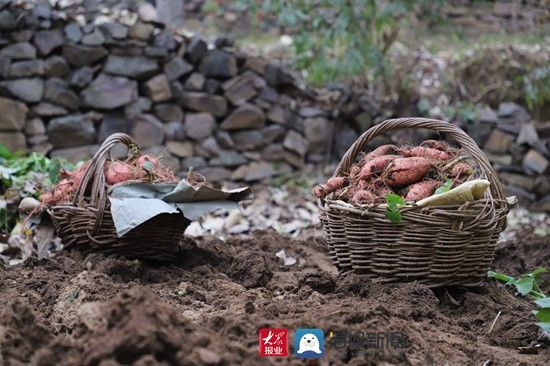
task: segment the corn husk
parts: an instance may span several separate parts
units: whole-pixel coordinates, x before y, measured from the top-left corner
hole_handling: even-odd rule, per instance
[[[447,192],[425,198],[415,203],[419,206],[453,205],[462,204],[466,202],[477,200],[483,198],[484,194],[490,186],[490,182],[485,179],[478,179],[474,180],[468,181],[452,189]]]

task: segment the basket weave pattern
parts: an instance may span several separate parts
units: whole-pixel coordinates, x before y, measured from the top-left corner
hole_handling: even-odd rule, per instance
[[[136,143],[130,136],[120,133],[116,133],[107,138],[93,158],[76,192],[73,202],[49,207],[48,212],[51,217],[56,231],[66,247],[78,247],[86,251],[98,251],[122,254],[130,258],[137,258],[164,261],[172,259],[189,221],[180,214],[161,214],[146,222],[122,237],[118,238],[110,210],[110,206],[107,196],[105,176],[105,166],[111,149],[118,143],[123,143],[130,149],[137,149]]]
[[[461,146],[477,164],[484,178],[491,182],[490,190],[482,199],[458,205],[419,207],[406,207],[401,209],[402,221],[399,225],[386,219],[385,207],[358,207],[328,198],[320,202],[321,213],[320,218],[327,235],[330,256],[342,273],[351,271],[376,278],[383,282],[407,282],[416,281],[432,287],[456,285],[475,286],[484,278],[493,258],[495,246],[500,233],[506,226],[506,216],[510,208],[501,183],[487,159],[472,139],[459,128],[447,122],[423,118],[404,118],[388,120],[369,129],[351,146],[342,159],[333,176],[339,176],[347,174],[356,157],[368,142],[378,135],[402,128],[424,128],[443,133]]]

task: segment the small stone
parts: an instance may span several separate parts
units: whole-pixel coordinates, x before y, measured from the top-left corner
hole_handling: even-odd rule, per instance
[[[207,166],[207,164],[204,158],[202,157],[194,156],[196,157],[192,157],[186,158],[182,160],[181,169],[185,171],[190,170],[188,169],[192,168],[196,170]]]
[[[43,144],[47,142],[48,142],[48,136],[47,136],[45,134],[41,135],[27,136],[27,143],[32,146],[37,145]]]
[[[205,177],[207,181],[219,182],[221,181],[228,180],[231,175],[231,171],[226,168],[220,167],[204,167],[206,168],[197,169],[197,172]]]
[[[104,74],[100,74],[82,93],[85,102],[88,106],[100,109],[115,109],[136,100],[138,95],[136,82],[123,77],[115,77]]]
[[[144,51],[144,55],[155,58],[160,58],[165,59],[168,55],[168,51],[164,48],[161,47],[147,46]]]
[[[25,125],[24,130],[25,134],[31,136],[40,135],[44,135],[46,132],[46,128],[44,123],[42,119],[38,118],[34,118],[29,120],[25,123]]]
[[[233,140],[228,132],[222,130],[218,130],[217,132],[216,130],[216,138],[220,146],[227,149],[231,149],[235,146]]]
[[[265,143],[263,135],[259,132],[255,130],[251,130],[247,131],[240,131],[232,134],[232,138],[235,144],[235,148],[241,151],[255,149],[260,147],[264,145]]]
[[[244,104],[235,110],[221,123],[220,127],[227,130],[239,129],[243,129],[262,128],[265,124],[265,116],[262,110],[254,105],[248,104]]]
[[[217,142],[217,140],[212,136],[210,136],[202,142],[198,147],[204,151],[201,152],[205,152],[204,156],[213,157],[218,156],[224,153],[224,152],[221,148]]]
[[[212,350],[205,348],[198,348],[197,351],[199,358],[203,364],[208,365],[219,365],[222,360],[221,356],[217,353]]]
[[[139,56],[131,56],[109,55],[103,69],[105,73],[141,79],[149,77],[155,74],[158,70],[158,66],[156,60],[147,57]]]
[[[44,76],[48,77],[52,77],[63,78],[70,73],[70,69],[67,63],[63,57],[59,56],[52,56],[45,60],[44,65]]]
[[[145,22],[158,22],[159,20],[157,12],[154,6],[149,3],[143,2],[145,3],[140,3],[138,9],[138,14],[140,19]]]
[[[287,135],[282,145],[287,149],[296,152],[299,156],[304,156],[307,151],[308,145],[306,139],[301,135],[295,131],[290,130]]]
[[[257,91],[253,82],[250,78],[243,75],[238,77],[230,80],[223,84],[222,87],[225,91],[225,95],[228,100],[235,105],[241,105],[245,103],[257,94]]]
[[[90,46],[71,44],[64,44],[62,53],[65,58],[71,65],[76,67],[80,67],[88,65],[92,65],[97,62],[106,57],[109,54],[105,48],[98,46]]]
[[[191,138],[196,140],[200,140],[205,138],[211,135],[216,125],[214,117],[209,113],[189,113],[186,115],[184,127],[187,136]]]
[[[497,165],[504,166],[509,166],[511,165],[513,160],[511,155],[509,154],[495,154],[488,152],[485,153],[485,154],[490,162]]]
[[[533,171],[539,174],[543,174],[547,172],[549,167],[550,163],[547,158],[545,158],[542,154],[535,150],[531,148],[525,156],[523,160],[523,166],[528,169]]]
[[[253,56],[248,56],[243,67],[250,70],[254,71],[261,75],[265,74],[265,69],[267,64],[266,60],[259,57]]]
[[[167,101],[171,99],[172,95],[171,89],[168,80],[164,74],[160,74],[145,82],[144,86],[146,94],[152,101],[157,102]]]
[[[325,150],[330,137],[329,133],[330,131],[329,127],[329,123],[327,119],[323,117],[316,117],[314,118],[309,118],[304,121],[304,131],[305,137],[312,152],[321,152]]]
[[[11,60],[5,57],[0,57],[0,77],[5,78],[9,77],[10,72]]]
[[[488,107],[481,109],[478,113],[477,119],[479,122],[494,123],[496,124],[498,121],[498,117],[496,112],[492,109]]]
[[[214,50],[209,51],[202,61],[200,67],[200,72],[206,76],[204,77],[230,78],[237,74],[237,65],[235,57],[230,54],[223,51],[214,49]]]
[[[193,70],[193,66],[184,60],[180,57],[174,57],[164,64],[164,72],[169,81],[173,81],[178,79],[184,75],[188,74]]]
[[[27,149],[25,135],[20,132],[0,132],[0,143],[4,146],[10,151],[25,151]]]
[[[279,95],[277,91],[273,88],[269,86],[265,86],[267,87],[262,88],[258,97],[259,97],[260,100],[265,102],[274,104],[279,103],[280,96]]]
[[[171,141],[184,141],[186,137],[185,133],[184,124],[180,121],[171,121],[165,124],[164,123],[164,128],[166,140]]]
[[[504,184],[513,186],[518,187],[527,191],[533,191],[535,188],[535,178],[529,176],[504,172],[500,172],[499,177]]]
[[[181,158],[185,158],[192,157],[194,148],[193,149],[193,144],[190,142],[168,141],[166,144],[168,151],[174,155]]]
[[[121,40],[125,39],[128,35],[128,28],[122,24],[117,22],[111,22],[107,23],[100,24],[100,28],[105,34],[114,39]]]
[[[267,115],[267,119],[275,123],[281,124],[285,124],[286,120],[284,111],[282,107],[278,105],[273,105],[271,109],[268,111]]]
[[[65,108],[58,106],[52,104],[47,102],[42,102],[32,108],[33,113],[34,113],[40,116],[48,117],[59,116],[68,114],[68,112]]]
[[[137,116],[130,117],[127,123],[129,134],[135,139],[138,146],[145,148],[162,144],[164,140],[164,127],[162,123],[152,115],[148,114],[144,114]]]
[[[83,35],[80,27],[77,22],[72,22],[65,26],[64,31],[65,36],[68,40],[72,42],[77,43],[81,40]]]
[[[104,44],[105,40],[105,38],[102,33],[99,29],[96,29],[95,31],[89,34],[84,35],[81,41],[83,45],[92,46],[99,46]]]
[[[96,133],[93,123],[82,115],[71,115],[63,117],[55,118],[50,121],[47,128],[49,140],[55,148],[64,148],[92,144],[96,142]]]
[[[372,127],[374,123],[373,119],[369,113],[366,112],[362,112],[358,114],[353,118],[353,122],[355,127],[358,131],[365,131]],[[321,118],[323,117],[318,117]]]
[[[16,78],[36,76],[40,76],[44,74],[44,62],[41,60],[30,60],[26,61],[22,61],[16,62],[11,64],[9,74],[10,78]]]
[[[28,110],[27,106],[23,103],[13,100],[6,98],[0,98],[0,131],[18,131],[22,130],[25,124],[25,120]]]
[[[204,84],[204,89],[207,93],[212,94],[214,94],[218,92],[221,88],[221,83],[219,80],[213,79],[206,79],[205,86]]]
[[[199,91],[203,90],[205,83],[205,79],[203,75],[199,73],[192,73],[187,79],[184,84],[184,89],[186,90],[195,91]]]
[[[131,38],[133,38],[146,41],[150,38],[154,30],[154,26],[152,24],[144,23],[139,21],[129,28],[128,35]]]
[[[58,157],[63,158],[72,163],[76,163],[80,161],[88,160],[99,150],[99,145],[88,145],[84,146],[80,146],[55,150],[51,151],[51,157],[53,158]]]
[[[275,167],[274,163],[261,161],[259,162],[252,162],[246,166],[243,176],[242,180],[249,182],[263,179],[271,177],[276,175],[279,173]],[[238,174],[236,174],[232,178],[238,181]]]
[[[42,80],[37,78],[25,78],[21,79],[18,79],[0,82],[0,89],[4,89],[12,96],[20,99],[26,102],[31,103],[35,103],[39,102],[42,98],[44,90],[44,85]]]
[[[279,125],[270,125],[261,129],[260,132],[262,134],[264,141],[265,144],[271,143],[283,136],[285,131],[284,128]]]
[[[496,153],[504,153],[508,152],[511,146],[515,139],[514,136],[503,132],[497,129],[495,129],[490,135],[485,145],[485,149],[491,152]]]
[[[56,49],[62,46],[64,42],[63,33],[59,30],[46,30],[37,32],[34,36],[34,43],[36,46],[40,55],[42,56],[46,56]]]
[[[168,51],[171,51],[175,49],[176,45],[174,37],[173,31],[168,29],[162,29],[161,31],[157,33],[154,37],[153,44],[155,47],[162,48]]]
[[[154,108],[154,112],[156,116],[157,116],[162,120],[166,122],[173,121],[182,121],[184,115],[182,109],[178,105],[170,103],[162,103],[160,104],[156,104]]]
[[[232,167],[241,165],[247,163],[248,161],[243,155],[235,151],[231,150],[227,150],[222,152],[219,156],[215,158],[210,160],[209,164],[213,166],[219,166]]]
[[[516,141],[519,144],[527,144],[531,146],[535,146],[536,144],[540,142],[538,134],[534,124],[530,123],[528,124],[523,124],[521,127],[519,135]]]
[[[265,78],[268,84],[275,87],[292,84],[294,81],[294,79],[290,73],[282,68],[281,66],[273,64],[267,64],[265,70]]]
[[[27,42],[22,42],[18,43],[11,44],[5,47],[0,50],[0,56],[8,58],[12,60],[36,59],[36,50],[34,46]]]
[[[68,89],[64,81],[56,78],[51,78],[53,79],[48,79],[45,83],[44,94],[43,99],[52,103],[66,108],[70,110],[77,110],[80,106],[80,99],[75,93]]]
[[[285,151],[282,145],[278,144],[270,144],[265,147],[262,151],[262,153],[261,158],[265,160],[272,161],[276,161],[281,160],[283,159],[285,155]]]
[[[94,72],[92,68],[88,66],[85,66],[75,71],[74,71],[70,78],[69,82],[71,86],[74,86],[80,89],[86,86],[92,81],[94,76]]]
[[[101,143],[110,135],[117,132],[121,132],[128,133],[127,122],[125,116],[118,112],[107,112],[104,116],[102,122],[99,127],[98,134],[98,139]]]
[[[204,93],[194,92],[186,92],[183,96],[183,100],[182,102],[184,107],[197,111],[205,112],[209,112],[213,115],[217,117],[221,117],[225,115],[227,111],[227,102],[224,97]]]
[[[190,62],[194,64],[198,64],[206,54],[208,50],[206,42],[198,36],[194,36],[190,41],[187,46],[185,56]]]
[[[291,165],[299,169],[303,168],[305,163],[304,158],[303,156],[300,156],[290,151],[286,150],[284,152],[284,160],[290,164]]]
[[[186,2],[178,0],[156,0],[156,8],[159,19],[165,24],[172,27],[181,27],[184,25],[184,21],[186,13]]]

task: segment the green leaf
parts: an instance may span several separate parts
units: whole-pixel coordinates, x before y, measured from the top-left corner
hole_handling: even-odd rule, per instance
[[[546,268],[538,268],[534,270],[530,273],[533,276],[535,276],[541,273],[544,273],[548,271]]]
[[[543,308],[550,308],[550,297],[545,297],[543,298],[535,301],[535,302],[537,305]]]
[[[516,287],[516,288],[518,292],[519,293],[523,296],[524,296],[530,293],[533,289],[534,285],[534,281],[533,277],[527,276],[526,277],[522,277],[518,279],[511,283]]]
[[[147,161],[142,165],[144,166],[142,166],[145,171],[150,172],[154,169],[154,166],[152,162],[148,161]]]
[[[401,213],[397,210],[391,210],[388,206],[388,208],[386,211],[386,218],[387,218],[393,223],[398,224],[402,222],[402,217]]]
[[[533,311],[534,314],[537,319],[538,320],[544,323],[550,323],[550,308],[544,308],[537,310]]]
[[[506,275],[502,273],[498,273],[493,271],[488,271],[487,274],[489,278],[493,278],[497,280],[507,284],[511,282],[515,281],[515,278],[511,276]]]
[[[386,201],[388,205],[392,204],[403,205],[405,204],[405,200],[400,196],[396,194],[390,193],[385,196]]]
[[[445,183],[440,187],[435,190],[434,195],[436,195],[448,192],[451,189],[453,182],[451,179],[447,179]]]

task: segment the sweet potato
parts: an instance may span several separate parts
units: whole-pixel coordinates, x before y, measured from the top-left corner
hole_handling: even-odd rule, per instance
[[[445,142],[444,141],[434,140],[425,140],[419,145],[422,147],[432,148],[435,149],[449,153],[453,152],[453,150],[457,150]]]
[[[106,165],[105,171],[105,175],[107,184],[112,185],[122,182],[134,179],[134,171],[133,167],[126,163],[114,161]]]
[[[333,178],[329,178],[325,184],[316,186],[314,189],[314,193],[317,198],[323,198],[330,193],[331,193],[343,187],[346,181],[346,177],[331,177]]]
[[[472,175],[473,173],[473,168],[468,164],[463,162],[459,162],[452,167],[450,174],[453,177],[458,178]]]
[[[383,172],[386,167],[393,161],[401,157],[397,155],[384,155],[373,159],[367,162],[361,169],[359,174],[359,178],[363,180],[367,180],[374,175],[378,175]]]
[[[415,147],[402,149],[400,150],[403,156],[408,157],[422,157],[434,161],[448,161],[453,157],[449,153],[436,149],[427,147],[417,146]]]
[[[86,161],[78,167],[75,171],[70,174],[70,177],[72,180],[75,188],[79,186],[87,170],[91,163],[90,161]]]
[[[141,155],[137,160],[137,166],[147,171],[151,170],[147,168],[147,163],[151,163],[152,167],[151,171],[153,169],[159,165],[157,164],[159,164],[157,159],[149,155]]]
[[[444,184],[439,181],[433,180],[427,180],[412,184],[407,187],[403,190],[402,194],[405,198],[405,200],[410,201],[415,201],[431,196],[437,188]]]
[[[368,153],[362,160],[362,161],[366,163],[372,160],[381,156],[386,155],[395,154],[398,150],[396,146],[394,145],[388,144],[390,145],[382,145]]]
[[[394,159],[386,169],[383,174],[383,182],[387,185],[391,187],[405,186],[420,181],[428,172],[432,165],[428,159],[421,157],[411,157],[407,158],[402,158]]]
[[[358,190],[353,196],[351,201],[355,204],[371,204],[375,203],[378,197],[373,193],[369,191],[365,190]]]

